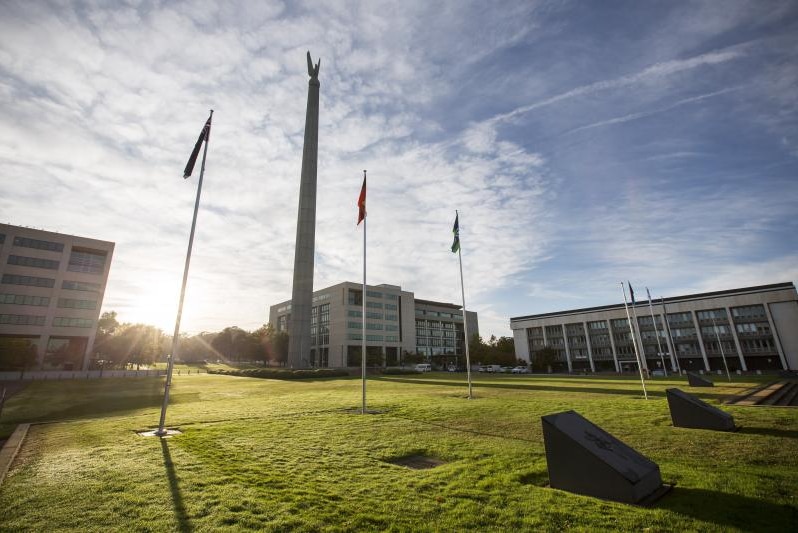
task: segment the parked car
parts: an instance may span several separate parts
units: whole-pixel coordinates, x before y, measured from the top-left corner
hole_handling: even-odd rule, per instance
[[[665,371],[661,369],[656,369],[651,372],[652,376],[660,377],[664,377],[665,375]]]
[[[502,373],[511,373],[512,369],[512,367],[501,367],[499,371]]]
[[[486,365],[485,367],[485,371],[489,373],[498,373],[502,371],[501,368],[503,368],[499,365]]]
[[[527,374],[530,372],[529,371],[528,367],[524,366],[518,366],[513,368],[512,367],[511,373],[516,374]]]
[[[415,371],[418,372],[430,372],[432,369],[431,364],[427,363],[423,363],[421,364],[416,364],[415,367]]]

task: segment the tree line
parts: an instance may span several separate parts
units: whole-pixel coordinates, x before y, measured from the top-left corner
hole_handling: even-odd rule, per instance
[[[271,324],[266,324],[253,331],[248,331],[235,326],[227,327],[218,332],[204,332],[193,335],[182,334],[179,339],[177,360],[186,363],[203,363],[221,361],[246,362],[261,362],[265,364],[284,364],[287,359],[288,345],[288,334],[276,331]],[[122,368],[145,365],[164,360],[171,351],[173,338],[157,327],[144,324],[118,323],[116,311],[102,313],[98,323],[98,329],[93,351],[92,358],[102,361],[104,367]]]

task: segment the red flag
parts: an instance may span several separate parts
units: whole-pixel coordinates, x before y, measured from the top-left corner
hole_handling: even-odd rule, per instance
[[[366,218],[366,172],[364,169],[364,178],[362,187],[357,203],[359,210],[357,225]]]

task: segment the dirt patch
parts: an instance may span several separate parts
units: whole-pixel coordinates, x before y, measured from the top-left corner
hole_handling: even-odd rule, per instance
[[[411,455],[398,458],[387,460],[388,463],[409,468],[418,470],[423,469],[431,469],[446,464],[446,462],[434,457],[422,455]]]

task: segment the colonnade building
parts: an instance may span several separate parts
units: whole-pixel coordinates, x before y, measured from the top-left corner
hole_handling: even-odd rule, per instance
[[[402,364],[406,353],[417,353],[423,355],[427,361],[442,365],[453,364],[464,367],[464,331],[462,307],[456,304],[417,299],[413,292],[405,291],[396,285],[366,285],[366,346],[368,360],[379,361],[380,365],[393,366]],[[344,282],[314,292],[312,297],[311,330],[307,359],[303,356],[302,367],[337,367],[360,366],[362,346],[362,331],[363,285],[351,282]],[[278,331],[287,331],[290,323],[291,300],[270,306],[269,323]],[[478,334],[478,314],[469,310],[466,314],[469,336]]]
[[[86,369],[88,365],[114,249],[114,243],[100,240],[4,224],[0,224],[0,351],[3,358],[16,357],[20,350],[35,352],[36,361],[24,364],[46,369]],[[3,364],[7,366],[18,364],[4,359]]]
[[[724,357],[730,370],[754,371],[761,370],[798,369],[798,294],[792,282],[664,298],[653,302],[653,316],[647,300],[629,306],[629,312],[638,325],[635,335],[645,369],[654,370],[665,366],[672,370],[711,371],[724,369]],[[629,371],[637,368],[634,346],[625,308],[622,303],[612,305],[539,314],[511,318],[517,357],[533,363],[536,352],[545,347],[553,348],[557,353],[555,369],[559,371]]]

